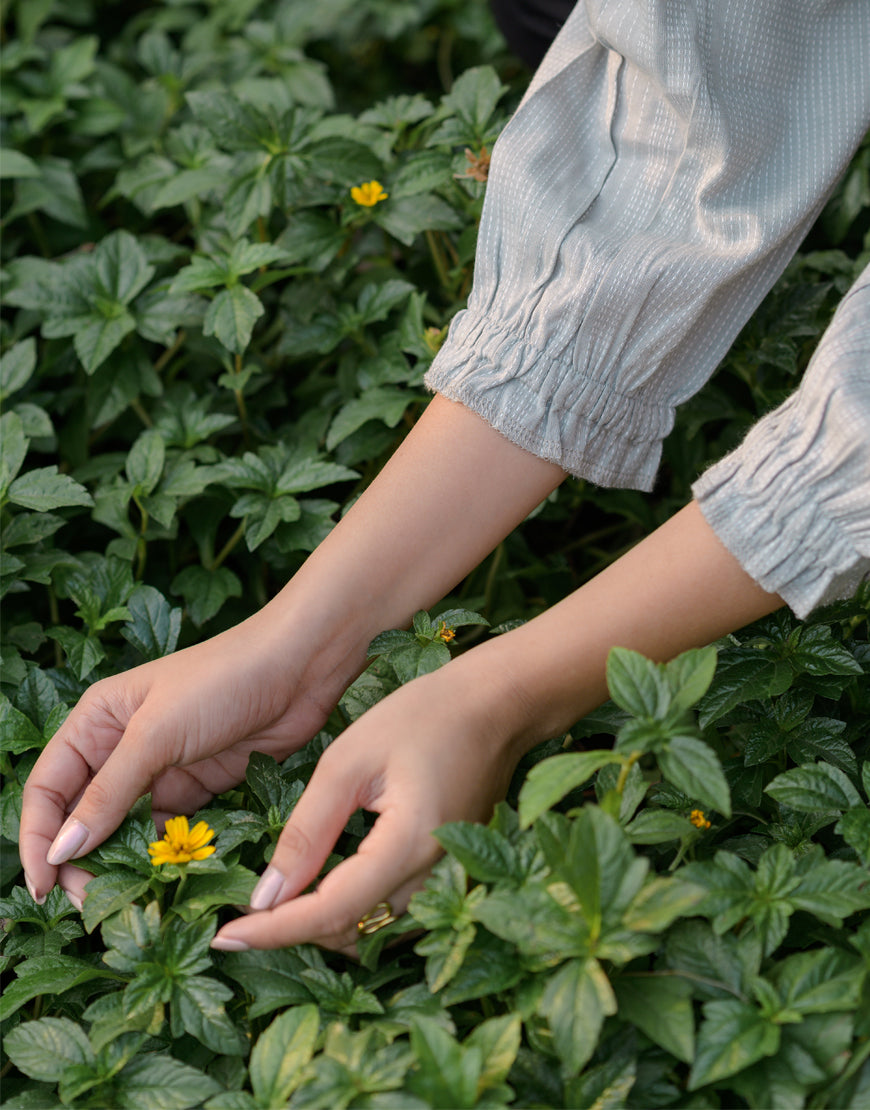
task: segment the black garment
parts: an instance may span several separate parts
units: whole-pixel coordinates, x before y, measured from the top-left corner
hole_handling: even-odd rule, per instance
[[[497,23],[513,51],[532,69],[536,69],[575,4],[577,0],[490,0],[490,4]]]

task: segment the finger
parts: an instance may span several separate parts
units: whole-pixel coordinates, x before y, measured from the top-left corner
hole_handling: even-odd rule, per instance
[[[148,722],[134,716],[120,741],[87,785],[78,803],[67,818],[49,847],[45,862],[55,867],[90,851],[116,829],[137,799],[149,790],[155,774],[162,768],[165,749],[165,737],[156,737]]]
[[[86,886],[95,877],[90,872],[70,864],[63,864],[58,870],[57,882],[74,908],[81,913],[86,896]]]
[[[251,896],[250,905],[255,911],[268,909],[304,890],[317,876],[351,815],[359,806],[363,788],[361,778],[354,770],[351,760],[338,764],[328,751],[321,758],[307,786],[283,830],[270,863],[265,870]]]
[[[404,911],[412,892],[421,886],[442,849],[421,825],[414,805],[391,808],[383,812],[355,855],[342,862],[327,875],[315,892],[278,904],[274,907],[228,924],[215,937],[211,946],[227,950],[239,950],[243,947],[272,948],[293,944],[311,942],[339,949],[355,941],[358,922],[364,914],[381,901],[390,900],[394,910]]]

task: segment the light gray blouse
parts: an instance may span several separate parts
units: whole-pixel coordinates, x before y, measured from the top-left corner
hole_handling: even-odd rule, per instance
[[[427,386],[470,407],[517,444],[581,477],[606,486],[651,489],[676,406],[700,388],[795,251],[870,124],[870,0],[580,0],[531,82],[523,101],[495,145],[481,224],[472,293],[426,377]],[[849,593],[870,569],[870,267],[838,311],[797,394],[753,429],[743,446],[705,473],[693,490],[708,521],[750,574],[802,615],[820,603]]]

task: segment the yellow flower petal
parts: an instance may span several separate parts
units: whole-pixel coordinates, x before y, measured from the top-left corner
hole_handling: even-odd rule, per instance
[[[379,181],[373,180],[353,187],[350,189],[351,196],[355,203],[363,207],[372,207],[381,201],[387,199],[388,195]]]
[[[207,846],[207,842],[213,838],[215,834],[205,821],[199,821],[191,831],[187,817],[181,816],[167,819],[164,838],[149,845],[148,850],[153,866],[159,866],[166,863],[186,863],[195,859],[205,859],[215,851],[214,845]]]

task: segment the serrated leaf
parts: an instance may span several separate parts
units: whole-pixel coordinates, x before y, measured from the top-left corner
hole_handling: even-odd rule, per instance
[[[633,844],[657,844],[680,838],[693,832],[693,827],[687,818],[671,810],[645,808],[625,827],[625,831]]]
[[[36,347],[35,338],[31,337],[17,343],[6,351],[0,358],[0,401],[4,401],[15,392],[23,387],[31,377],[36,365]]]
[[[550,978],[539,1005],[539,1012],[547,1018],[559,1058],[570,1072],[577,1072],[587,1063],[595,1049],[604,1018],[617,1012],[617,1002],[607,977],[595,959],[575,959],[567,962]]]
[[[205,335],[213,335],[230,351],[237,354],[243,353],[249,344],[255,323],[265,311],[260,299],[249,289],[241,283],[237,283],[219,292],[208,308],[203,323],[203,331]]]
[[[693,649],[685,652],[665,665],[665,676],[673,692],[672,706],[684,710],[693,706],[705,695],[713,680],[717,664],[717,653],[715,647]]]
[[[149,660],[160,658],[174,651],[180,634],[182,609],[172,608],[164,596],[153,587],[140,584],[129,598],[128,607],[132,616],[120,631],[122,635]]]
[[[8,491],[8,499],[19,506],[41,512],[67,506],[92,506],[94,502],[88,491],[68,475],[59,473],[56,465],[31,470],[17,478],[10,485]]]
[[[611,763],[623,763],[625,759],[620,754],[607,750],[561,754],[542,761],[531,768],[519,796],[519,811],[521,827],[525,828],[574,789],[590,779],[602,767]]]
[[[95,1057],[85,1033],[79,1025],[66,1018],[47,1017],[24,1023],[9,1031],[4,1040],[4,1047],[16,1066],[25,1074],[34,1079],[50,1082],[59,1080],[65,1069],[72,1065],[94,1063]]]
[[[150,1054],[146,1056],[138,1056],[129,1062],[116,1078],[116,1088],[126,1110],[185,1110],[202,1104],[204,1100],[217,1093],[220,1088],[216,1081],[202,1072],[168,1055],[162,1054]]]
[[[95,252],[96,274],[103,291],[118,305],[128,305],[148,283],[156,269],[149,263],[141,246],[133,235],[123,230],[118,230],[109,235],[99,243]]]
[[[132,445],[128,454],[125,469],[128,481],[146,495],[151,493],[159,481],[162,474],[165,460],[165,443],[159,432],[153,429],[142,432]]]
[[[861,797],[844,772],[830,764],[822,762],[815,765],[796,768],[778,775],[765,787],[765,791],[781,803],[795,809],[812,811],[830,809],[845,810],[862,804]]]
[[[178,1037],[183,1030],[190,1034],[214,1052],[229,1055],[244,1055],[248,1049],[248,1041],[225,1013],[224,1002],[232,996],[232,991],[214,979],[200,975],[189,975],[182,978],[176,975],[172,988],[171,1008],[173,1036]]]
[[[173,579],[171,586],[172,592],[183,596],[188,614],[195,624],[199,627],[218,613],[226,600],[231,597],[241,597],[242,587],[239,577],[226,567],[219,567],[211,571],[200,565],[194,565],[186,568]]]
[[[736,999],[707,1002],[704,1007],[704,1018],[699,1029],[695,1057],[689,1079],[689,1090],[694,1090],[736,1074],[763,1057],[775,1055],[780,1043],[780,1027],[762,1015],[756,1008]]]
[[[33,957],[19,964],[16,969],[17,979],[5,988],[0,1005],[0,1020],[4,1020],[13,1014],[23,1005],[35,997],[60,994],[76,986],[97,979],[117,979],[118,975],[103,968],[96,967],[78,958],[62,954]]]
[[[614,979],[613,985],[620,1017],[640,1029],[655,1043],[687,1064],[691,1064],[694,1057],[694,1020],[691,983],[674,975],[662,974],[627,974]]]
[[[96,877],[87,884],[82,916],[86,931],[90,933],[102,921],[133,903],[148,887],[148,880],[132,871],[117,870]]]
[[[340,409],[330,426],[326,441],[326,448],[330,451],[369,420],[377,420],[392,428],[400,422],[406,410],[411,403],[423,399],[423,394],[413,394],[407,391],[388,387],[381,387],[369,390],[360,397],[349,402]]]
[[[523,881],[524,874],[518,853],[508,839],[496,830],[468,822],[455,822],[436,829],[433,834],[442,846],[456,858],[471,877],[483,882],[495,882],[504,881],[518,885]]]
[[[284,1106],[301,1079],[304,1068],[313,1055],[320,1024],[317,1008],[313,1005],[304,1005],[288,1009],[271,1023],[258,1039],[252,1051],[249,1069],[251,1082],[259,1106],[278,1107]]]
[[[608,655],[606,672],[608,689],[613,701],[636,717],[643,718],[658,718],[666,712],[671,700],[671,694],[661,667],[637,652],[618,647],[611,649]]]
[[[315,949],[305,946],[299,946],[294,948],[244,952],[229,954],[222,963],[222,972],[242,985],[254,998],[249,1010],[249,1017],[253,1019],[283,1008],[313,1002],[313,993],[300,977],[305,968],[325,966],[322,957]]]
[[[181,170],[165,181],[150,200],[149,209],[153,211],[182,204],[224,184],[226,179],[225,171],[218,167],[206,165],[202,167]]]
[[[870,866],[870,810],[864,804],[844,812],[834,830],[854,849],[865,866]]]
[[[688,796],[717,811],[727,818],[731,815],[730,791],[720,763],[714,752],[706,743],[693,737],[680,735],[671,737],[666,746],[656,757],[664,777]]]
[[[483,1065],[478,1088],[484,1090],[496,1086],[505,1081],[516,1058],[520,1045],[522,1030],[522,1022],[518,1014],[511,1014],[498,1017],[490,1018],[474,1028],[464,1043],[465,1048],[476,1047],[481,1050]]]

